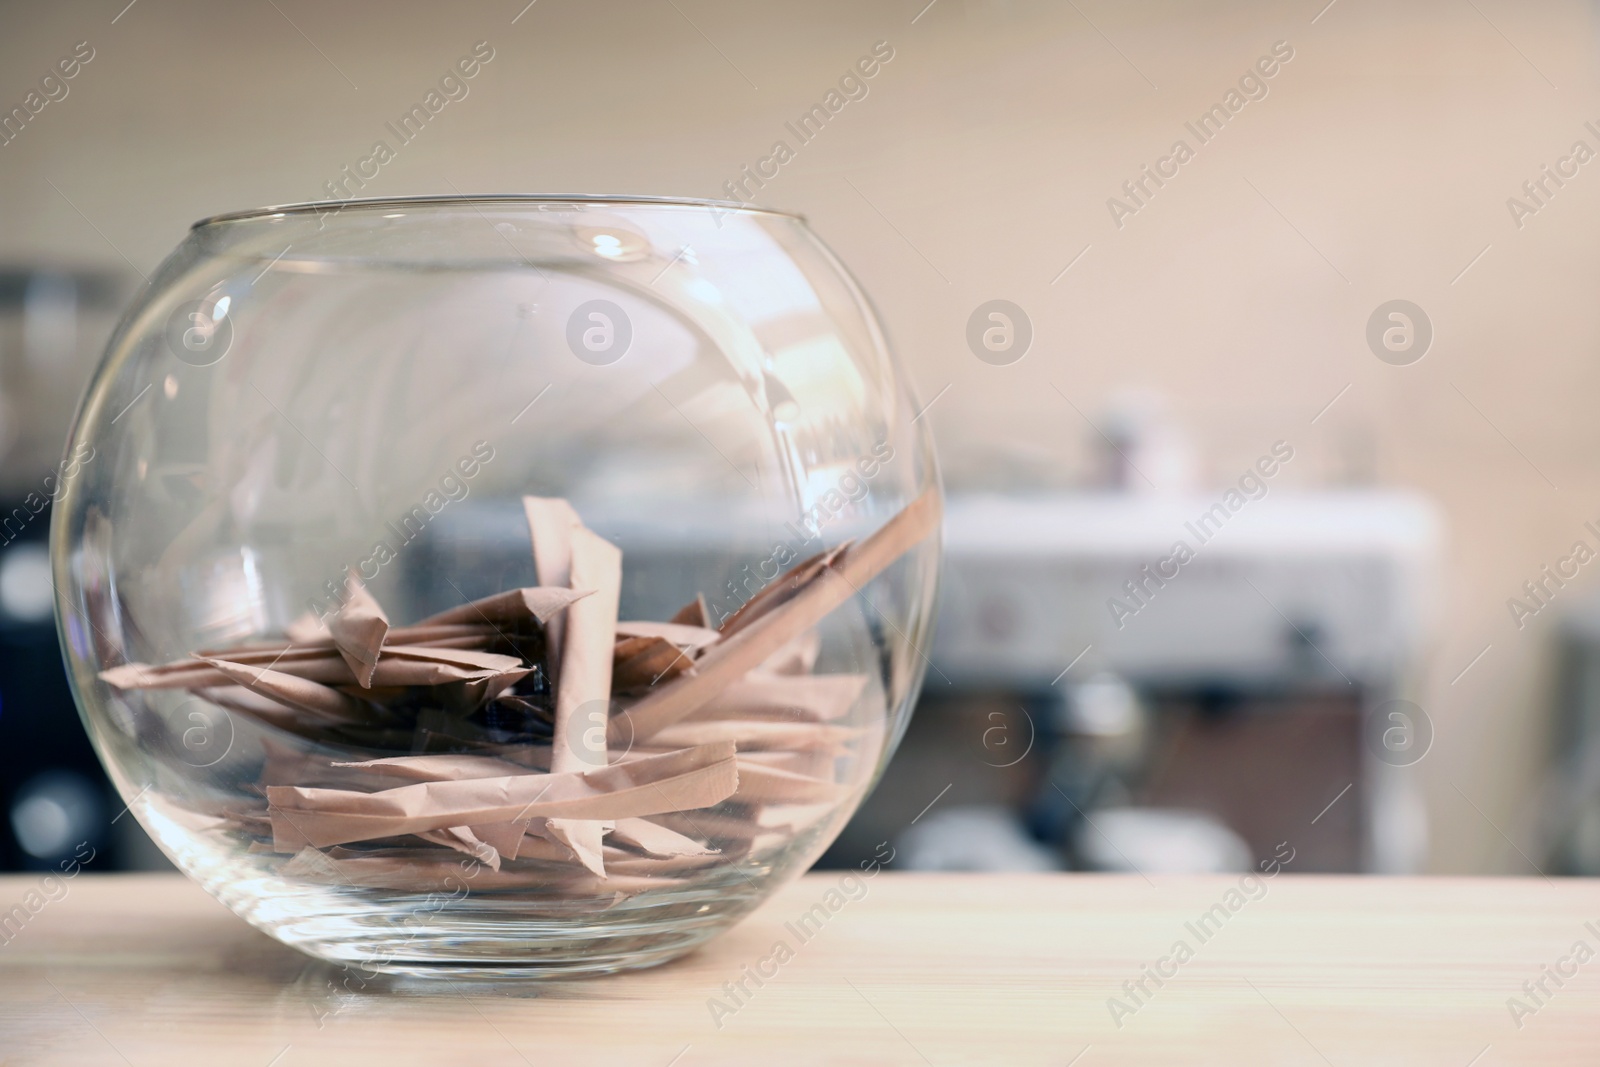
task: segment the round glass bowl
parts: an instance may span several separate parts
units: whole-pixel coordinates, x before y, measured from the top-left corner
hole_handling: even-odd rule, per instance
[[[123,320],[88,390],[71,436],[51,534],[60,629],[80,710],[106,768],[136,817],[178,867],[257,928],[321,958],[399,974],[586,974],[650,965],[684,952],[730,925],[819,856],[873,785],[899,738],[921,680],[937,580],[940,500],[932,447],[867,299],[799,217],[717,203],[623,198],[476,197],[300,204],[199,222]]]

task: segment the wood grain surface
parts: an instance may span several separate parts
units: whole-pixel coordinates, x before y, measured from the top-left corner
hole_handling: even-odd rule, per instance
[[[687,958],[654,970],[583,982],[368,985],[269,940],[177,875],[80,875],[49,900],[29,876],[0,877],[0,915],[20,901],[45,902],[0,932],[0,1064],[190,1064],[292,1067],[309,1064],[615,1064],[686,1067],[708,1064],[1044,1064],[1089,1067],[1141,1064],[1388,1065],[1600,1064],[1600,891],[1588,881],[1358,878],[1282,875],[1243,892],[1236,877],[882,875],[842,886],[838,872],[807,875],[725,936]],[[804,941],[789,926],[832,891],[844,902]],[[724,989],[748,968],[771,974],[736,997]],[[1157,965],[1168,974],[1158,987],[1143,971]],[[1181,940],[1190,951],[1181,962],[1171,953]]]

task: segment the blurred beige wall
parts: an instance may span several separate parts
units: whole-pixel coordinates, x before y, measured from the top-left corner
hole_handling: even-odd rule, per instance
[[[1433,869],[1526,871],[1545,750],[1552,611],[1518,632],[1504,602],[1600,516],[1600,426],[1588,414],[1599,396],[1600,160],[1589,164],[1518,229],[1505,201],[1581,138],[1600,151],[1597,26],[1588,4],[1499,0],[1163,2],[948,0],[883,3],[737,4],[707,0],[357,5],[108,0],[92,4],[0,5],[0,105],[8,109],[81,40],[96,56],[0,155],[0,261],[121,263],[149,272],[193,219],[221,210],[316,198],[479,40],[495,58],[367,187],[366,194],[611,191],[714,196],[777,139],[879,40],[895,51],[868,87],[758,195],[758,202],[803,210],[874,295],[924,400],[953,385],[930,411],[953,485],[1075,485],[1089,468],[1091,430],[1055,388],[1091,416],[1130,386],[1164,393],[1213,480],[1233,476],[1278,437],[1300,450],[1283,477],[1302,486],[1351,483],[1414,487],[1438,499],[1450,525],[1442,632],[1413,695],[1435,718],[1437,746],[1422,764],[1434,828]],[[1120,227],[1105,205],[1279,40],[1295,50],[1268,88]],[[1032,351],[1009,368],[981,364],[964,345],[966,319],[976,304],[1000,296],[1022,305],[1036,325]],[[1420,303],[1437,330],[1431,353],[1408,368],[1379,363],[1363,341],[1368,314],[1392,297]]]

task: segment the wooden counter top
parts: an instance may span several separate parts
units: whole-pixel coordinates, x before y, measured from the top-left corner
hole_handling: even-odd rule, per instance
[[[696,954],[656,970],[584,982],[348,992],[342,972],[276,944],[176,875],[79,875],[61,897],[0,932],[0,1063],[292,1066],[311,1064],[616,1064],[687,1067],[709,1064],[1042,1064],[1094,1067],[1141,1064],[1428,1065],[1600,1064],[1600,956],[1600,885],[1588,881],[1339,878],[1282,874],[1251,900],[1232,878],[880,874],[803,944],[784,927],[840,883],[838,873],[817,873],[787,888],[749,920]],[[784,939],[794,955],[739,1004],[722,991]],[[0,877],[0,916],[40,885],[36,877]],[[1569,974],[1536,1000],[1522,989],[1548,966]],[[1142,974],[1166,956],[1161,987]],[[1218,903],[1227,918],[1192,926]],[[1181,963],[1169,954],[1180,940],[1193,954]],[[1123,989],[1142,978],[1149,996]],[[1512,996],[1530,1009],[1512,1018]],[[1112,996],[1128,1008],[1113,1020]]]

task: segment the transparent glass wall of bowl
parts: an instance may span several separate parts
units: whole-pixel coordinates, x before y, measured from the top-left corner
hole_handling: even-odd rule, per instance
[[[281,873],[286,858],[239,834],[229,812],[258,800],[262,762],[293,748],[315,760],[354,756],[298,743],[182,690],[114,690],[97,675],[122,662],[160,663],[278,635],[303,614],[329,612],[353,568],[397,625],[535,579],[521,497],[566,497],[588,526],[623,550],[621,618],[662,620],[699,595],[717,622],[794,560],[871,533],[938,482],[930,444],[869,304],[846,271],[798,218],[681,204],[500,200],[295,210],[199,225],[168,260],[118,329],[84,401],[68,448],[91,443],[97,453],[63,491],[52,532],[59,621],[81,710],[111,776],[172,858],[258,926],[320,954],[345,958],[373,934],[353,932],[395,892],[303,881]],[[633,896],[621,910],[667,955],[724,925],[825,848],[891,754],[922,676],[937,570],[937,533],[826,618],[816,672],[865,674],[869,681],[850,718],[863,739],[840,756],[834,772],[848,794],[831,813],[768,848],[686,879],[676,895],[697,899],[711,886],[730,901],[685,934],[673,894]],[[563,932],[564,911],[526,911],[539,892],[481,892],[429,919],[451,936],[410,940],[402,956],[575,965],[594,934]],[[516,949],[472,926],[473,910],[493,902],[507,916],[541,924],[537,947]],[[638,963],[655,950],[619,951],[601,969]]]

